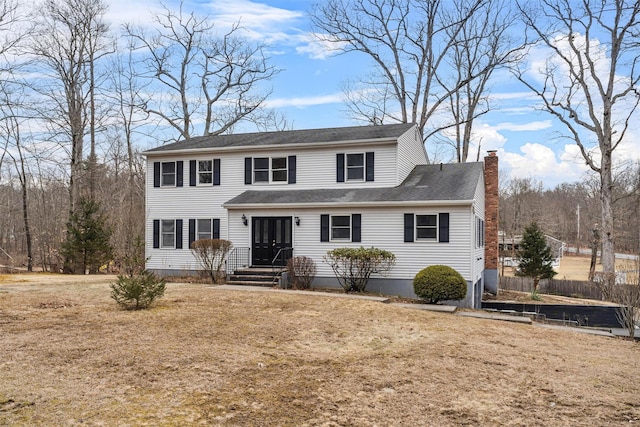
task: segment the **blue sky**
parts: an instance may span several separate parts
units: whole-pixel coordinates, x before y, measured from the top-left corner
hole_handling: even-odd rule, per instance
[[[183,10],[209,15],[221,29],[240,20],[248,38],[268,44],[272,63],[282,70],[272,82],[273,91],[267,105],[286,115],[289,122],[296,129],[323,127],[347,126],[361,123],[351,120],[343,100],[342,88],[347,79],[357,77],[365,72],[370,65],[364,57],[357,54],[335,55],[312,38],[307,12],[313,1],[301,0],[198,0],[184,2]],[[545,187],[552,187],[562,182],[573,182],[583,179],[588,169],[573,141],[557,137],[564,128],[558,125],[549,114],[538,111],[539,101],[506,70],[494,75],[492,83],[492,102],[494,110],[475,122],[477,140],[481,142],[481,155],[492,149],[498,150],[501,168],[509,177],[532,178],[543,182]],[[151,0],[107,0],[110,7],[107,19],[115,30],[123,21],[146,25],[150,23],[151,11],[158,10],[159,3]],[[640,157],[640,130],[637,123],[630,129],[628,141],[620,148],[621,158],[636,159]],[[178,2],[171,0],[164,3],[170,8],[178,8]],[[533,55],[543,56],[545,51],[538,49]]]

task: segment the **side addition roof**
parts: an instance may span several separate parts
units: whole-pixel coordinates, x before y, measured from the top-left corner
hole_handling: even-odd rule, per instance
[[[178,151],[188,151],[208,149],[243,147],[257,147],[279,145],[302,144],[319,144],[344,143],[361,141],[384,140],[396,139],[415,126],[414,124],[392,124],[377,126],[360,126],[314,129],[267,132],[231,134],[217,135],[197,137],[147,150],[142,154],[149,155],[167,153]]]
[[[396,187],[388,188],[361,188],[357,189],[349,188],[298,190],[252,190],[246,191],[222,205],[227,208],[274,207],[282,205],[298,205],[310,207],[314,205],[371,205],[375,204],[392,205],[422,204],[426,202],[449,204],[471,204],[474,198],[478,182],[483,178],[483,163],[467,163],[424,165],[417,165],[403,183]]]

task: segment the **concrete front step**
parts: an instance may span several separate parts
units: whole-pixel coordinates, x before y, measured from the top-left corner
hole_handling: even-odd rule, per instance
[[[234,285],[271,287],[279,283],[279,282],[283,269],[261,268],[252,267],[252,268],[237,270],[232,274],[229,277],[227,284]]]

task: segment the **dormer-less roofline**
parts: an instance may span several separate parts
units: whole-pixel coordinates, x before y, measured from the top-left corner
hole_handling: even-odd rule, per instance
[[[204,153],[211,152],[270,150],[285,147],[295,146],[304,147],[337,147],[394,143],[407,132],[411,130],[417,131],[416,124],[391,124],[393,125],[369,126],[359,126],[336,128],[296,130],[286,131],[234,134],[197,137],[148,150],[141,154],[148,156],[157,156],[169,154]]]

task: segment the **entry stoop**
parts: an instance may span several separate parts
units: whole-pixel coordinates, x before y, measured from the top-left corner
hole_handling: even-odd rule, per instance
[[[287,270],[283,268],[257,267],[251,267],[249,268],[236,270],[229,277],[226,284],[231,285],[258,286],[270,287],[279,286],[282,273]]]

